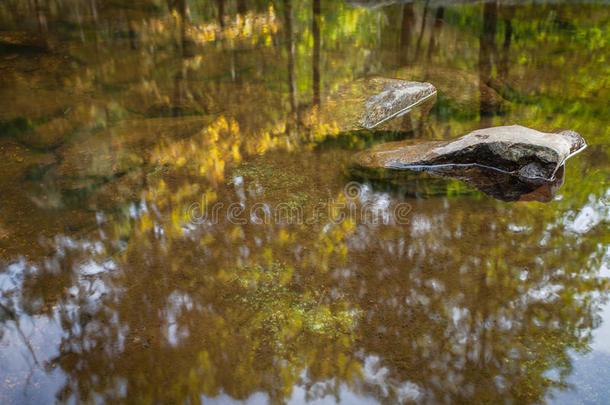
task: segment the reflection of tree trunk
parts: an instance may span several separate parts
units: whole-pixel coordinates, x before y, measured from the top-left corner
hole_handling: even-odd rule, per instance
[[[237,54],[234,41],[229,41],[229,48],[230,46],[229,52],[230,68],[231,78],[233,82],[236,82],[237,76],[237,64],[238,66],[237,58]]]
[[[297,125],[298,121],[297,102],[296,77],[295,76],[295,44],[293,34],[293,26],[292,7],[291,0],[284,0],[285,12],[286,43],[288,55],[288,81],[290,97],[291,117],[293,126]]]
[[[479,78],[480,100],[480,111],[481,121],[483,121],[483,117],[492,115],[496,110],[496,106],[494,105],[489,92],[489,84],[491,79],[492,65],[492,58],[496,51],[495,39],[497,20],[497,3],[487,3],[484,5],[483,18],[483,29],[480,36],[479,63]]]
[[[220,26],[220,27],[224,27],[224,0],[217,0],[218,16],[218,22]]]
[[[502,52],[498,62],[498,75],[500,79],[504,82],[506,81],[508,73],[508,67],[509,51],[511,43],[512,35],[512,23],[510,17],[506,18],[505,16],[504,21],[505,32],[504,33],[504,40],[502,48]]]
[[[409,46],[412,40],[412,28],[414,24],[414,15],[413,6],[412,2],[407,4],[403,4],[403,12],[401,25],[400,42],[400,48],[398,54],[398,61],[400,65],[404,65],[408,63],[409,58],[408,57]]]
[[[425,29],[427,13],[428,13],[428,6],[429,0],[427,0],[424,7],[421,26],[420,31],[417,42],[416,49],[415,59],[419,59],[419,55],[421,44],[421,43]]]
[[[181,42],[182,56],[184,57],[185,52],[185,48],[187,44],[186,31],[186,21],[185,23],[186,15],[186,0],[177,0],[176,2],[177,6],[177,10],[180,16],[180,28]]]
[[[94,40],[95,50],[96,62],[96,66],[98,66],[99,60],[99,54],[100,50],[99,43],[99,36],[101,31],[101,27],[99,25],[98,17],[95,0],[90,0],[90,9],[93,22],[95,29]]]
[[[312,28],[314,44],[313,47],[313,83],[314,105],[319,107],[320,103],[320,33],[320,17],[321,11],[320,0],[313,0],[313,15]]]
[[[186,69],[185,67],[181,67],[179,72],[176,73],[174,77],[174,93],[172,111],[173,116],[181,116],[183,112],[184,101],[185,97],[185,85]]]
[[[43,10],[39,4],[39,0],[35,0],[34,2],[37,18],[39,33],[43,42],[43,46],[47,49],[51,49],[48,39],[48,34],[47,19],[45,14]]]
[[[132,50],[136,50],[137,48],[137,42],[136,40],[137,36],[137,32],[135,28],[133,23],[133,19],[128,14],[128,34],[129,38],[130,46]]]
[[[435,18],[435,22],[432,29],[430,37],[430,41],[428,49],[427,57],[428,61],[436,50],[442,26],[444,13],[444,7],[438,7]]]
[[[186,67],[184,64],[184,59],[190,56],[189,43],[187,36],[186,29],[187,7],[186,0],[177,0],[175,4],[180,17],[180,43],[178,49],[180,49],[180,67],[174,78],[174,93],[172,111],[173,116],[179,116],[183,114],[184,101],[186,94],[185,84],[186,74]]]
[[[247,9],[246,0],[237,0],[237,11],[243,18],[247,12]]]
[[[489,303],[489,299],[492,294],[488,285],[487,277],[480,276],[479,281],[478,295],[481,298],[476,300],[480,303],[479,309],[481,314],[479,322],[480,333],[479,336],[479,357],[476,363],[480,369],[484,369],[486,362],[486,352],[488,349],[488,331],[487,322],[490,317]],[[495,272],[498,272],[498,261],[496,258],[495,265]]]
[[[96,5],[96,1],[94,0],[90,0],[90,7],[91,13],[94,23],[97,29],[98,21],[98,17]]]
[[[35,351],[30,341],[23,331],[20,325],[20,318],[18,314],[13,309],[6,306],[0,303],[0,307],[5,313],[8,319],[13,320],[17,331],[23,340],[24,344],[30,352],[33,360],[36,365],[42,369],[42,368],[35,353]]]

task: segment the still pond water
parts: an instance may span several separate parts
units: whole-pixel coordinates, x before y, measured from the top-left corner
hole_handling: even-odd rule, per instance
[[[4,0],[0,8],[0,403],[348,403],[610,403],[610,282],[610,133],[607,126],[610,95],[610,9],[609,5],[553,1],[547,4],[450,2],[355,2],[307,0],[56,0],[42,1]],[[567,162],[562,186],[555,195],[506,203],[456,180],[413,173],[400,181],[374,182],[352,176],[349,158],[362,149],[384,141],[405,139],[448,140],[482,127],[518,124],[544,131],[571,129],[581,133],[590,146]],[[432,82],[439,90],[434,102],[395,119],[391,131],[340,131],[349,116],[349,104],[341,104],[343,88],[371,75]]]

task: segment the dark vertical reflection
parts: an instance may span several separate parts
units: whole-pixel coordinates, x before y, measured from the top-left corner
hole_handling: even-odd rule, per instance
[[[435,21],[431,32],[430,41],[428,49],[427,58],[429,60],[438,47],[439,38],[443,22],[444,12],[444,7],[438,7],[435,17]]]
[[[48,41],[47,34],[48,30],[47,25],[47,19],[43,7],[41,7],[39,0],[35,0],[34,4],[36,12],[39,33],[44,42],[43,46],[44,45],[47,49],[51,47]]]
[[[293,32],[293,27],[292,4],[291,0],[284,0],[286,43],[288,58],[288,80],[290,101],[292,128],[295,129],[298,122],[297,101],[296,79],[295,72],[295,44]]]
[[[97,24],[98,16],[96,2],[95,0],[90,0],[89,2],[92,19],[94,20],[95,24]]]
[[[320,103],[320,29],[320,21],[321,9],[320,0],[313,0],[313,11],[312,28],[314,44],[313,47],[313,91],[314,105],[319,107]]]
[[[425,30],[427,13],[428,13],[428,8],[429,0],[427,0],[425,4],[422,17],[422,21],[420,30],[417,42],[416,49],[415,59],[419,59],[420,51],[421,44]]]
[[[400,36],[400,45],[398,55],[398,61],[400,65],[404,65],[408,63],[409,59],[409,47],[412,40],[412,30],[414,25],[415,19],[412,2],[407,4],[403,4],[402,9],[402,18]]]
[[[485,125],[490,124],[488,117],[494,114],[496,107],[493,102],[488,91],[492,73],[492,59],[496,49],[495,39],[497,22],[498,9],[496,3],[485,3],[483,13],[483,28],[480,35],[479,60],[479,79],[480,101],[480,111],[481,123],[485,122]]]
[[[180,116],[183,112],[184,101],[186,96],[185,81],[186,83],[186,67],[184,63],[184,59],[192,55],[187,37],[186,29],[187,7],[186,0],[176,0],[174,4],[180,16],[179,28],[180,30],[180,42],[177,46],[180,61],[177,72],[174,77],[174,91],[172,113],[175,116]]]
[[[237,0],[237,11],[242,17],[246,14],[247,10],[246,0]]]
[[[509,54],[511,43],[513,30],[512,23],[511,18],[512,20],[513,8],[511,7],[503,7],[501,9],[504,25],[504,38],[500,57],[498,63],[498,74],[499,78],[502,82],[506,81],[508,73],[509,58]]]
[[[224,0],[217,0],[218,18],[218,22],[221,27],[224,27]]]
[[[89,4],[90,8],[91,15],[95,29],[93,37],[95,53],[96,61],[96,66],[99,62],[100,42],[99,40],[100,30],[101,28],[98,19],[98,15],[97,8],[95,0],[90,0]]]
[[[181,43],[180,44],[182,57],[186,56],[188,44],[186,30],[186,18],[187,14],[186,9],[187,9],[186,0],[178,0],[175,2],[177,9],[180,16],[180,39]]]
[[[137,31],[134,24],[133,17],[132,17],[130,12],[127,13],[128,23],[128,35],[129,39],[130,47],[133,51],[137,49]]]
[[[184,89],[184,69],[181,68],[176,74],[174,78],[174,91],[173,95],[172,116],[181,116],[183,111]]]

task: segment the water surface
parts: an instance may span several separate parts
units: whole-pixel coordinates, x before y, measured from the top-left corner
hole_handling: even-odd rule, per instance
[[[0,403],[303,403],[609,403],[610,311],[607,303],[610,254],[610,135],[608,131],[610,10],[607,5],[569,2],[447,5],[442,2],[236,1],[75,0],[40,2],[9,0],[0,7]],[[481,127],[518,124],[547,132],[569,128],[583,135],[590,147],[566,162],[564,183],[550,202],[503,202],[456,180],[418,173],[398,181],[373,182],[354,177],[347,168],[354,153],[380,142],[400,140],[449,140]],[[373,75],[434,83],[438,90],[437,98],[373,131],[341,130],[351,115],[340,99],[346,86]]]

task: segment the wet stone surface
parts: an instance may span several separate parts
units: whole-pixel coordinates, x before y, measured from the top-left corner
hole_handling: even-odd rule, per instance
[[[542,181],[552,181],[557,170],[568,157],[584,148],[587,144],[580,135],[572,131],[564,131],[557,133],[544,133],[517,125],[481,129],[470,133],[452,141],[438,141],[418,143],[408,141],[382,144],[354,156],[353,163],[356,168],[373,169],[425,169],[443,165],[443,173],[447,175],[451,173],[451,166],[456,166],[456,177],[465,177],[461,165],[476,165],[482,168],[495,169],[531,182]]]
[[[386,128],[383,124],[391,125],[396,122],[398,117],[409,114],[411,110],[429,102],[433,103],[433,99],[437,92],[435,87],[429,83],[411,81],[381,77],[364,77],[343,85],[328,98],[320,108],[319,117],[319,124],[340,133],[364,129],[369,130],[380,130]],[[409,128],[398,128],[394,125],[393,129],[408,131]]]

